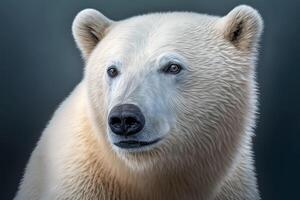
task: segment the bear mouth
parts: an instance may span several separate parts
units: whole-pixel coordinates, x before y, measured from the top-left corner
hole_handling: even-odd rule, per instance
[[[152,145],[158,142],[161,139],[157,139],[149,142],[147,141],[130,140],[126,141],[121,141],[113,144],[121,148],[126,149],[130,149],[139,148],[147,146]]]

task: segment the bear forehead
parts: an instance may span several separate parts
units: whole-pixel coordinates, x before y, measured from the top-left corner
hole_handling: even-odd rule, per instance
[[[183,54],[190,54],[192,50],[202,51],[212,46],[215,41],[216,32],[214,25],[218,17],[210,16],[201,14],[186,12],[174,12],[170,13],[160,13],[137,16],[117,22],[109,28],[105,36],[98,46],[96,51],[98,55],[102,55],[103,57],[110,56],[120,56],[127,57],[133,54],[137,57],[140,55],[143,57],[148,56],[158,56],[162,53],[171,51]]]

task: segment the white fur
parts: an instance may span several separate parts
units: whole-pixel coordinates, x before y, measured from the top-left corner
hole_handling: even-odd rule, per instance
[[[74,21],[73,32],[75,40],[86,62],[84,78],[72,93],[57,110],[42,136],[28,163],[22,183],[15,199],[132,199],[176,199],[255,200],[259,199],[252,157],[252,129],[255,123],[256,101],[255,66],[257,47],[262,29],[262,21],[257,11],[247,6],[238,6],[224,17],[220,17],[184,12],[159,13],[139,16],[116,22],[111,21],[97,11],[90,9],[80,12]],[[146,120],[146,125],[142,132],[131,138],[150,141],[161,137],[160,142],[152,146],[130,151],[118,148],[112,143],[121,139],[112,133],[107,125],[108,114],[114,106],[130,102],[141,108]],[[162,73],[161,69],[170,61],[182,66],[183,70],[176,75]],[[106,71],[113,64],[120,72],[116,79],[108,77]]]

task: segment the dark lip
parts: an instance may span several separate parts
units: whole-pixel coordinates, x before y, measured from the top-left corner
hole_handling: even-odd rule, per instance
[[[121,141],[117,143],[115,143],[113,144],[121,148],[126,149],[130,149],[139,148],[151,145],[156,143],[161,139],[155,139],[157,140],[149,141],[151,142],[145,141],[131,140],[125,141]]]

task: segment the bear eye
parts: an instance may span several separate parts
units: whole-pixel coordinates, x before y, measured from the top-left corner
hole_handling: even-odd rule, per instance
[[[168,65],[162,70],[166,73],[174,74],[178,74],[182,69],[182,68],[179,64],[175,64],[173,63]]]
[[[119,73],[116,67],[109,67],[107,71],[108,76],[112,78],[116,77],[118,74]]]

